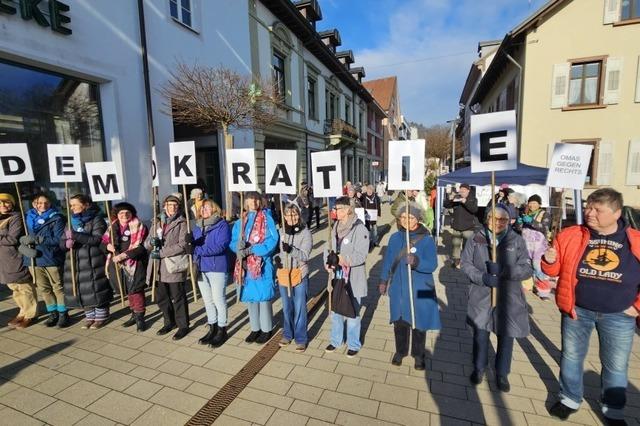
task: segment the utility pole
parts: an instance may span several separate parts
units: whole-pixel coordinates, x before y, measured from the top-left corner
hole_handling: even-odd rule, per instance
[[[451,172],[455,171],[455,128],[459,120],[460,119],[456,118],[452,120],[449,120],[445,123],[450,123],[451,125],[451,141],[452,145],[451,154]]]

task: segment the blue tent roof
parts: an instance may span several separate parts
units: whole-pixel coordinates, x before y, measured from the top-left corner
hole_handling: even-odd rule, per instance
[[[548,169],[543,167],[538,167],[527,165],[522,163],[518,163],[518,169],[495,172],[495,179],[496,185],[500,185],[504,183],[511,185],[546,184]],[[443,187],[449,184],[462,183],[467,183],[471,185],[481,186],[491,184],[491,172],[471,173],[471,167],[466,167],[447,174],[443,175],[438,178],[438,186]]]

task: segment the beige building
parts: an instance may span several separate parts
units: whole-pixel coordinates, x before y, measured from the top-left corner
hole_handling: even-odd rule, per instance
[[[495,52],[491,52],[492,60],[473,89],[473,94],[465,99],[464,115],[469,111],[480,113],[516,109],[518,118],[519,152],[521,162],[536,166],[547,166],[554,146],[556,142],[591,144],[594,150],[585,189],[586,194],[599,187],[610,186],[622,192],[628,205],[640,206],[640,5],[635,1],[605,0],[552,0],[506,35]]]

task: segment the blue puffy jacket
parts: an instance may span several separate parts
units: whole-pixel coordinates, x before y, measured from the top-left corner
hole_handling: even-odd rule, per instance
[[[41,238],[41,243],[35,246],[39,256],[35,258],[35,265],[38,267],[52,267],[50,266],[62,267],[64,263],[65,255],[59,244],[65,228],[65,220],[63,215],[54,209],[51,209],[41,215],[35,209],[31,209],[27,212],[26,219],[29,234]],[[24,264],[29,267],[31,260],[24,257]]]
[[[224,219],[220,219],[215,224],[202,226],[202,221],[198,220],[193,230],[194,246],[194,259],[200,272],[228,272],[227,250],[231,237],[230,227]]]
[[[275,287],[274,270],[272,262],[272,257],[277,246],[279,237],[275,223],[269,210],[263,210],[266,215],[266,226],[264,239],[260,244],[248,241],[256,216],[256,212],[249,212],[247,218],[244,234],[244,240],[251,244],[252,252],[254,255],[262,257],[262,272],[261,276],[255,279],[250,278],[245,272],[243,286],[241,292],[241,302],[257,302],[268,301],[274,298],[275,294]],[[241,237],[241,221],[237,220],[233,227],[231,243],[229,247],[235,253],[237,253],[238,247],[238,242]]]

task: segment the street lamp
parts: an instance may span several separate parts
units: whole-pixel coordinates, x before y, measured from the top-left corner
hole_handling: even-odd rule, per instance
[[[459,121],[459,118],[454,118],[456,119],[446,121],[446,123],[450,123],[451,125],[451,137],[452,149],[451,170],[452,172],[455,171],[455,128]]]

